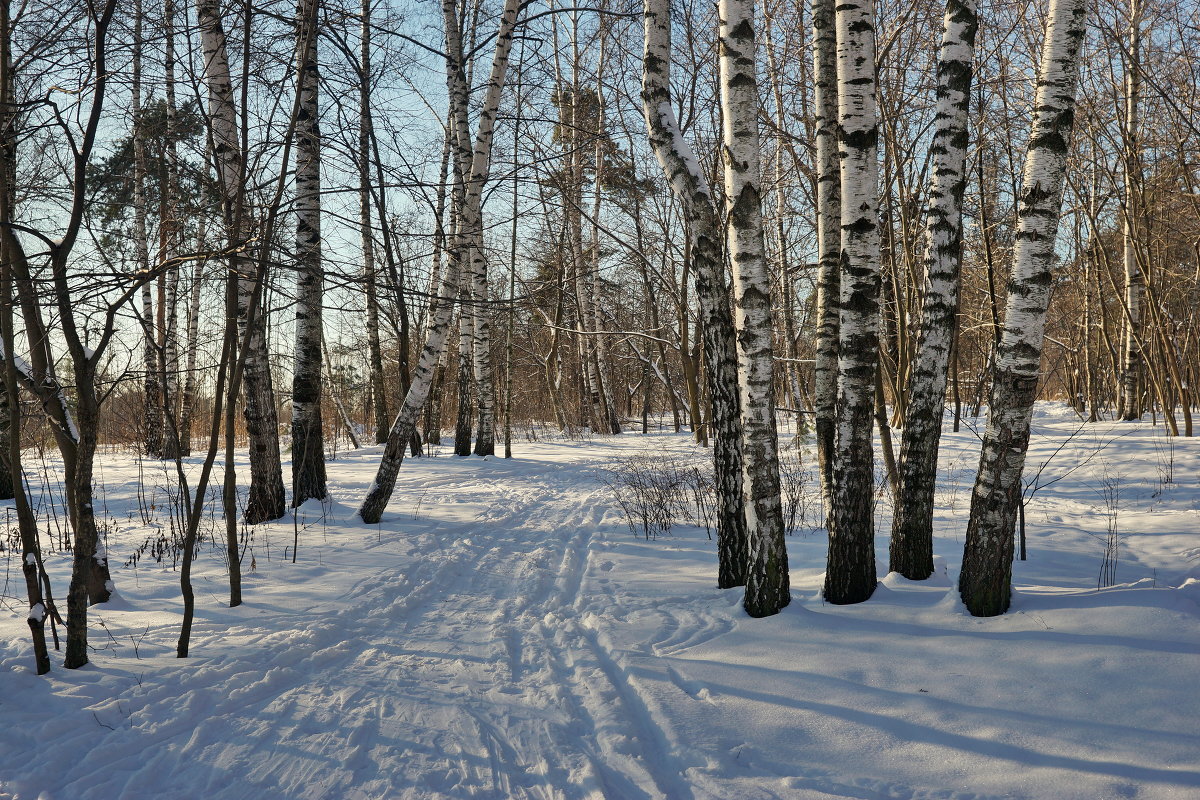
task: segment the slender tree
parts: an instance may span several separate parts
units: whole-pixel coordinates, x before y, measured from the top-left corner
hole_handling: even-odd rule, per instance
[[[241,376],[245,391],[245,414],[250,441],[251,481],[244,514],[247,522],[254,524],[283,517],[285,501],[278,435],[278,419],[266,346],[265,320],[259,308],[251,306],[261,279],[254,259],[239,253],[231,258],[231,266],[238,274],[238,317],[244,365]],[[197,0],[197,22],[200,29],[204,63],[204,83],[208,93],[210,142],[222,197],[227,239],[230,251],[247,246],[250,240],[250,221],[243,190],[245,181],[242,151],[238,133],[237,116],[220,4],[214,0]]]
[[[923,311],[909,382],[899,467],[899,500],[894,510],[889,569],[915,581],[928,578],[933,572],[932,520],[937,461],[950,353],[953,344],[962,253],[962,200],[967,178],[966,164],[975,36],[978,26],[975,0],[949,0],[946,8],[938,70],[937,109],[931,151],[933,165],[927,217]]]
[[[451,326],[453,301],[460,288],[460,274],[464,268],[461,250],[453,246],[436,295],[431,301],[426,328],[426,339],[404,401],[391,428],[375,479],[359,509],[360,518],[369,523],[378,522],[391,496],[406,447],[413,435],[418,414],[426,401],[438,362],[442,355]],[[498,113],[519,13],[522,7],[520,0],[506,0],[499,23],[491,72],[483,98],[470,168],[471,184],[463,192],[463,206],[478,208],[482,201],[482,189],[488,178],[495,117]],[[449,47],[447,70],[452,94],[457,91],[455,82],[466,80],[455,47]],[[457,25],[457,15],[452,12],[444,15],[449,39]],[[454,0],[446,0],[446,4],[452,6]]]
[[[878,121],[876,103],[875,0],[845,0],[836,9],[838,98],[839,110],[838,135],[841,164],[841,246],[838,375],[832,509],[830,518],[828,559],[824,590],[827,601],[838,604],[862,602],[870,597],[876,586],[873,519],[874,481],[872,431],[878,360],[880,257],[878,217]]]
[[[669,0],[644,0],[644,45],[642,97],[650,144],[675,194],[684,209],[693,271],[700,306],[714,438],[713,455],[717,494],[718,586],[726,588],[745,584],[747,559],[746,520],[742,497],[741,426],[736,343],[721,241],[721,224],[709,183],[677,121],[670,92],[672,25]]]
[[[1057,254],[1055,248],[1069,142],[1073,126],[1081,47],[1086,33],[1086,0],[1050,0],[1038,77],[1034,113],[1019,202],[1016,237],[1001,340],[996,359],[987,424],[971,504],[959,590],[967,609],[975,616],[992,616],[1006,612],[1010,603],[1013,541],[1033,405],[1037,392],[1046,315]]]
[[[728,249],[733,271],[733,289],[743,436],[743,489],[747,525],[748,555],[744,608],[754,618],[776,614],[790,602],[788,565],[781,508],[776,425],[774,412],[771,295],[770,273],[765,259],[760,187],[761,152],[758,131],[760,104],[756,74],[756,41],[753,0],[720,0],[719,50]]]
[[[321,247],[321,193],[318,91],[319,79],[316,48],[318,0],[299,0],[296,13],[296,49],[299,110],[296,127],[295,167],[296,177],[296,238],[297,278],[295,356],[292,393],[292,447],[293,505],[297,506],[311,498],[323,499],[327,495],[321,403],[322,387],[322,311],[324,278]]]
[[[1141,209],[1142,176],[1139,134],[1141,82],[1141,32],[1144,0],[1130,0],[1128,42],[1125,64],[1124,93],[1125,114],[1122,142],[1123,148],[1122,157],[1124,176],[1123,197],[1123,263],[1125,282],[1124,306],[1126,311],[1121,370],[1120,416],[1127,421],[1140,419],[1142,412],[1140,397],[1144,358],[1141,347],[1143,307],[1146,290],[1146,282],[1138,252],[1142,214]]]
[[[839,277],[841,245],[840,174],[838,156],[838,96],[835,0],[812,0],[815,121],[816,218],[818,259],[817,300],[817,335],[814,370],[815,432],[822,493],[827,516],[831,510],[837,386]]]

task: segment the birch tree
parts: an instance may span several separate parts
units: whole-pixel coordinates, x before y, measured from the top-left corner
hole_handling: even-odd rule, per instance
[[[245,415],[250,441],[251,482],[245,510],[246,522],[253,524],[279,518],[284,514],[285,497],[280,459],[278,421],[266,348],[265,324],[262,314],[252,301],[260,293],[255,290],[262,279],[253,259],[239,253],[229,259],[238,276],[237,316],[244,362],[242,375],[245,391]],[[218,0],[197,0],[197,22],[200,30],[204,64],[204,83],[208,96],[211,145],[222,201],[226,238],[230,251],[246,246],[250,239],[250,221],[244,195],[244,168],[222,14]]]
[[[392,425],[376,476],[359,509],[359,517],[366,523],[378,523],[391,496],[406,447],[413,435],[418,415],[425,404],[438,362],[443,353],[453,318],[453,301],[460,287],[460,274],[463,270],[462,249],[452,246],[442,279],[427,313],[426,336],[406,397]],[[480,207],[482,202],[482,189],[488,178],[494,126],[505,82],[519,12],[522,6],[520,0],[506,0],[499,24],[491,71],[484,95],[470,164],[471,185],[463,191],[463,207]],[[465,80],[459,50],[448,46],[447,59],[448,86],[452,95],[452,109],[456,112],[453,95]],[[452,12],[445,15],[448,39],[457,31],[457,15]],[[481,217],[471,216],[469,221],[481,226]],[[465,124],[460,115],[454,124]],[[453,0],[446,0],[446,5],[452,6]]]
[[[296,270],[297,278],[295,352],[292,394],[292,447],[293,505],[298,506],[310,498],[324,499],[327,495],[321,403],[322,385],[322,335],[323,273],[321,243],[321,193],[318,91],[319,81],[316,46],[318,0],[299,0],[296,15],[296,67],[299,95],[295,156],[296,186]]]
[[[148,271],[150,267],[146,213],[147,209],[146,194],[147,162],[145,150],[144,111],[142,97],[143,71],[143,17],[141,0],[135,0],[134,12],[133,46],[131,64],[131,108],[133,116],[133,167],[132,186],[135,266],[140,271]],[[152,457],[161,456],[163,449],[163,421],[158,354],[154,330],[154,309],[152,283],[146,281],[141,292],[142,353],[144,366],[143,431],[143,441],[146,454]]]
[[[1143,0],[1130,0],[1128,42],[1125,67],[1124,90],[1125,109],[1122,158],[1124,175],[1123,230],[1123,263],[1125,282],[1124,306],[1126,312],[1121,371],[1120,415],[1126,421],[1141,419],[1141,404],[1140,396],[1144,359],[1141,348],[1142,312],[1146,287],[1138,252],[1139,224],[1142,216],[1140,198],[1142,189],[1141,158],[1139,138],[1139,109],[1141,89],[1140,65]]]
[[[919,334],[910,372],[899,466],[899,500],[894,510],[889,569],[913,580],[924,580],[933,573],[932,517],[938,453],[950,352],[953,343],[962,253],[962,200],[967,178],[966,164],[975,36],[978,28],[976,0],[949,0],[946,7],[938,69],[937,106],[931,152],[933,165],[926,226],[924,294]]]
[[[839,279],[841,240],[840,175],[838,157],[838,96],[835,0],[812,0],[813,53],[815,93],[816,216],[818,259],[817,299],[817,334],[814,373],[815,432],[822,493],[827,516],[831,509],[833,478],[833,456],[836,437],[836,427]]]
[[[670,91],[672,30],[669,0],[645,0],[642,101],[651,147],[684,211],[703,330],[713,433],[714,472],[717,494],[718,587],[727,588],[745,584],[747,559],[746,520],[742,494],[741,425],[736,342],[725,273],[721,237],[721,223],[708,181],[676,118]]]
[[[1066,159],[1073,125],[1081,46],[1086,33],[1086,0],[1050,0],[1039,70],[1034,111],[1019,200],[1017,231],[1001,341],[998,349],[989,406],[989,413],[971,505],[959,589],[966,608],[975,616],[994,616],[1009,609],[1014,532],[1033,406],[1038,384],[1045,322],[1056,255],[1055,246],[1062,197]]]
[[[824,590],[826,600],[839,605],[868,600],[876,586],[873,519],[874,477],[872,441],[872,425],[878,358],[880,256],[878,218],[878,120],[876,104],[875,0],[849,0],[836,6],[839,156],[841,161],[841,234],[838,375],[832,509],[830,517],[828,559]]]
[[[375,444],[386,443],[389,425],[387,392],[385,386],[379,322],[379,306],[371,205],[371,157],[373,130],[370,96],[373,79],[371,60],[371,0],[362,0],[359,63],[359,114],[358,147],[360,234],[363,260],[369,371],[371,386]]]
[[[765,257],[760,185],[759,98],[756,70],[755,6],[753,0],[721,0],[718,8],[721,106],[723,113],[723,148],[727,215],[727,245],[733,273],[733,289],[743,436],[743,487],[748,545],[748,555],[744,609],[756,618],[777,613],[790,602],[788,566],[782,515],[773,392],[771,281]]]

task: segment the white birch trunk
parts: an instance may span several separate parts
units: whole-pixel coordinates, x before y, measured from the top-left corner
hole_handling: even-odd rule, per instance
[[[393,424],[377,474],[358,512],[361,519],[371,524],[379,521],[394,489],[396,476],[404,458],[404,451],[414,431],[417,417],[424,405],[450,330],[453,313],[453,299],[457,294],[463,260],[456,256],[457,247],[452,245],[436,299],[431,301],[427,317],[426,338],[404,402]],[[469,208],[468,195],[473,194],[474,207],[478,208],[482,201],[482,190],[488,175],[494,124],[505,79],[520,4],[518,0],[506,0],[499,28],[493,67],[485,95],[483,109],[490,109],[486,122],[482,114],[470,166],[471,192],[459,192],[460,178],[455,180],[455,199],[463,199],[462,209]],[[456,104],[456,97],[464,97],[465,73],[461,68],[461,41],[452,0],[445,0],[444,6],[448,43],[448,83],[451,93],[451,110],[456,116],[451,124],[464,131],[466,122],[463,105]],[[464,228],[463,222],[481,220],[479,215],[459,223],[459,228]],[[455,139],[461,151],[461,140],[456,130]]]
[[[164,34],[164,72],[166,115],[165,135],[166,182],[161,206],[159,264],[165,264],[178,250],[180,225],[178,217],[179,171],[177,146],[175,140],[178,125],[175,84],[175,0],[165,0],[163,6]],[[162,304],[158,314],[163,321],[161,333],[162,343],[161,361],[163,442],[162,458],[173,459],[180,455],[179,425],[178,418],[180,408],[177,320],[178,266],[172,266],[159,278],[163,287]]]
[[[931,147],[932,177],[927,215],[923,312],[910,376],[899,466],[899,501],[894,512],[889,569],[913,580],[924,580],[933,573],[932,517],[938,453],[950,353],[954,341],[962,250],[962,200],[965,187],[969,113],[975,38],[978,26],[975,0],[948,0],[944,18],[942,44],[938,67],[936,127]]]
[[[244,372],[245,414],[250,441],[251,484],[245,510],[245,521],[255,524],[283,516],[285,503],[278,433],[278,422],[267,350],[263,314],[249,306],[259,277],[253,260],[245,255],[231,256],[231,267],[238,273],[237,302],[239,334],[245,355]],[[228,245],[240,246],[249,241],[249,218],[243,195],[242,155],[239,141],[232,83],[220,5],[216,0],[197,0],[197,23],[200,30],[204,62],[204,80],[208,95],[212,147],[223,204]]]
[[[764,236],[759,183],[761,154],[758,127],[760,105],[756,73],[754,0],[720,0],[719,54],[726,192],[728,217],[727,232],[728,250],[733,269],[733,290],[743,434],[743,484],[748,544],[748,558],[744,607],[749,615],[759,617],[776,614],[790,602],[788,567],[781,506],[773,390],[771,283],[764,252]]]
[[[874,480],[872,431],[878,357],[880,266],[880,241],[878,223],[878,121],[876,104],[875,17],[874,0],[841,2],[836,9],[838,100],[838,134],[841,164],[841,250],[837,395],[832,506],[829,528],[829,549],[824,591],[826,601],[837,604],[859,603],[869,598],[876,587],[873,516]]]
[[[468,262],[468,277],[473,304],[471,308],[474,377],[478,400],[478,428],[474,451],[476,455],[492,455],[495,448],[495,396],[491,348],[491,325],[488,303],[487,261],[483,249],[483,229],[482,210],[483,190],[489,178],[495,126],[508,69],[518,12],[521,7],[519,0],[506,0],[499,24],[493,60],[477,122],[473,145],[459,157],[470,166],[464,177],[463,202],[460,221],[462,239],[460,251]],[[464,74],[457,70],[449,70],[452,96],[461,99],[455,106],[460,148],[470,141],[466,117],[466,89],[459,80]]]
[[[747,555],[746,522],[742,496],[741,426],[736,344],[721,242],[721,227],[709,184],[691,146],[684,137],[673,110],[670,85],[672,27],[669,0],[644,0],[643,106],[650,144],[687,218],[696,288],[702,321],[714,442],[714,472],[717,494],[718,586],[726,588],[745,584]],[[657,372],[657,367],[649,358],[643,361]],[[669,392],[669,383],[659,374]]]
[[[812,0],[814,80],[815,86],[816,205],[818,273],[817,288],[817,335],[814,371],[814,393],[815,429],[822,495],[827,518],[832,509],[833,461],[836,413],[841,234],[841,195],[837,137],[838,111],[837,51],[834,0]]]
[[[1123,256],[1126,313],[1123,347],[1120,406],[1122,419],[1128,421],[1141,419],[1140,388],[1144,357],[1140,346],[1145,279],[1137,254],[1140,216],[1140,195],[1142,188],[1139,131],[1141,25],[1143,0],[1130,0],[1127,62],[1125,66],[1125,111],[1123,164],[1124,171]]]
[[[959,590],[967,609],[975,616],[992,616],[1006,612],[1010,601],[1013,540],[1033,404],[1037,391],[1045,320],[1056,257],[1055,248],[1069,142],[1073,124],[1081,47],[1085,36],[1087,3],[1083,0],[1051,0],[1038,80],[1033,119],[1018,207],[1017,233],[1001,340],[998,350],[986,430],[971,505]]]
[[[316,54],[318,0],[299,0],[296,13],[297,45],[297,90],[300,94],[296,132],[295,161],[296,187],[296,321],[292,400],[292,445],[293,505],[297,506],[311,498],[327,497],[321,405],[322,385],[322,324],[323,278],[320,215],[321,208],[320,149],[318,94],[319,78]]]
[[[134,46],[132,62],[131,102],[134,119],[133,152],[133,211],[135,259],[137,271],[144,274],[150,270],[145,187],[147,168],[142,120],[142,50],[144,45],[142,37],[142,0],[136,0],[134,7]],[[146,455],[157,458],[163,451],[163,421],[159,375],[158,356],[154,333],[154,311],[152,282],[148,281],[141,288],[144,376],[143,437]]]

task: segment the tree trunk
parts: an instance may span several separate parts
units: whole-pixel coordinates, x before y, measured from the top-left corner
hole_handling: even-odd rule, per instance
[[[700,305],[713,435],[714,478],[717,494],[718,587],[728,588],[745,584],[747,558],[746,521],[742,493],[741,424],[736,351],[732,313],[726,283],[720,224],[710,186],[676,119],[670,93],[671,35],[670,0],[644,0],[644,60],[642,100],[651,146],[686,214],[693,273]],[[647,301],[656,308],[644,262],[641,266]],[[647,404],[650,391],[649,375],[644,372]],[[643,433],[646,422],[643,409]]]
[[[278,433],[278,419],[266,346],[265,322],[260,309],[251,307],[257,284],[264,279],[252,258],[241,254],[230,257],[231,267],[239,277],[237,299],[239,335],[244,356],[243,375],[246,425],[250,438],[251,483],[245,510],[245,522],[256,524],[284,516],[285,502]],[[232,83],[220,5],[216,0],[197,0],[197,24],[200,29],[205,69],[204,80],[208,95],[211,138],[224,210],[227,245],[240,248],[250,240],[248,215],[243,194],[243,156],[238,134]]]
[[[133,210],[134,242],[136,269],[147,273],[150,268],[146,210],[145,186],[147,174],[144,133],[142,129],[142,2],[137,0],[134,7],[134,42],[132,63],[131,100],[133,116]],[[154,310],[151,283],[147,281],[141,290],[144,378],[143,423],[143,441],[146,456],[158,458],[163,450],[163,421],[157,346],[154,333]]]
[[[296,240],[297,276],[295,352],[292,394],[292,444],[293,506],[298,506],[311,498],[323,499],[327,496],[321,404],[322,386],[322,324],[323,276],[320,217],[321,205],[320,150],[321,144],[318,113],[318,72],[316,54],[318,0],[300,0],[297,9],[297,90],[300,94],[295,151],[297,236]]]
[[[166,146],[164,155],[165,177],[161,193],[158,262],[161,268],[178,251],[181,226],[178,215],[179,163],[176,140],[178,126],[175,85],[175,0],[163,0],[164,72],[166,116],[165,133]],[[159,279],[161,288],[159,314],[161,347],[159,361],[161,374],[163,442],[161,458],[173,460],[180,456],[179,417],[180,406],[177,320],[177,301],[179,277],[179,265],[166,266]]]
[[[913,580],[924,580],[933,573],[932,518],[938,454],[950,354],[954,341],[962,250],[962,200],[965,187],[969,112],[975,37],[978,27],[976,0],[947,0],[938,73],[936,127],[931,147],[933,166],[927,220],[923,309],[913,365],[908,382],[908,403],[905,415],[899,466],[900,494],[893,518],[889,569]]]
[[[825,600],[839,605],[868,600],[876,587],[873,516],[874,486],[872,422],[878,368],[880,261],[877,188],[878,124],[876,107],[875,14],[874,0],[839,3],[836,14],[839,115],[838,132],[841,163],[841,257],[838,382],[832,504],[825,589]]]
[[[179,432],[180,440],[180,455],[187,456],[191,455],[192,424],[195,405],[197,385],[196,363],[198,351],[198,330],[201,292],[206,259],[202,257],[196,260],[193,270],[189,301],[186,331],[187,345],[184,386],[180,400],[181,408]],[[202,252],[207,248],[206,237],[206,216],[203,212],[199,215],[196,245],[197,251]]]
[[[365,523],[379,522],[395,485],[396,476],[404,458],[404,451],[413,434],[417,416],[425,402],[451,326],[453,307],[452,299],[459,290],[461,265],[460,250],[452,247],[437,297],[430,303],[425,341],[404,402],[392,426],[376,476],[358,512]],[[478,203],[482,201],[482,188],[487,176],[495,117],[498,110],[520,5],[518,0],[506,0],[498,32],[492,71],[484,98],[471,168],[472,190]],[[452,82],[466,82],[461,68],[461,50],[449,49],[448,79]],[[450,6],[450,13],[444,14],[448,39],[458,30],[451,0],[446,0],[444,7]]]
[[[777,613],[790,602],[788,566],[781,507],[773,385],[771,282],[764,252],[764,236],[759,183],[761,152],[757,127],[760,107],[756,74],[756,49],[753,0],[721,0],[719,38],[721,103],[723,114],[723,147],[728,218],[727,229],[728,250],[733,269],[733,286],[743,437],[743,486],[748,545],[746,591],[743,604],[748,614],[757,618]]]
[[[379,308],[374,241],[371,213],[370,159],[372,135],[372,120],[370,106],[370,96],[372,84],[371,51],[371,0],[363,0],[361,4],[358,149],[360,222],[365,294],[369,368],[375,426],[374,441],[378,444],[386,443],[389,415],[389,405],[385,381],[379,326]],[[439,197],[444,197],[444,187],[439,187]],[[379,191],[385,191],[381,185]]]
[[[1082,0],[1051,0],[1018,212],[1018,226],[1002,336],[993,381],[988,420],[972,499],[959,590],[967,609],[975,616],[992,616],[1005,612],[1010,603],[1013,538],[1033,405],[1037,390],[1045,320],[1056,256],[1054,247],[1062,196],[1066,158],[1073,123],[1080,51],[1086,31],[1086,3]]]
[[[1123,261],[1125,280],[1126,327],[1124,341],[1121,376],[1121,419],[1128,421],[1140,419],[1142,412],[1140,397],[1141,376],[1144,371],[1140,329],[1142,325],[1145,279],[1138,254],[1141,216],[1140,194],[1142,190],[1141,160],[1139,135],[1140,65],[1142,0],[1130,0],[1127,62],[1125,66],[1124,98],[1125,108],[1123,147],[1124,190],[1123,225]]]
[[[837,49],[834,0],[812,0],[816,132],[816,213],[818,258],[816,347],[814,373],[815,431],[822,492],[827,518],[832,508],[833,464],[837,387],[841,236],[840,232],[841,192],[838,156],[838,104]]]

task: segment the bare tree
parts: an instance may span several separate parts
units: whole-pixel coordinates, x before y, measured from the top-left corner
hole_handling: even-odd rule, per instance
[[[959,590],[967,609],[976,617],[1003,614],[1009,606],[1014,532],[1033,405],[1036,396],[1052,274],[1057,258],[1055,246],[1069,142],[1073,124],[1081,45],[1085,36],[1087,3],[1082,0],[1050,0],[1018,214],[1018,226],[1002,334],[989,404],[989,413],[971,505]]]

